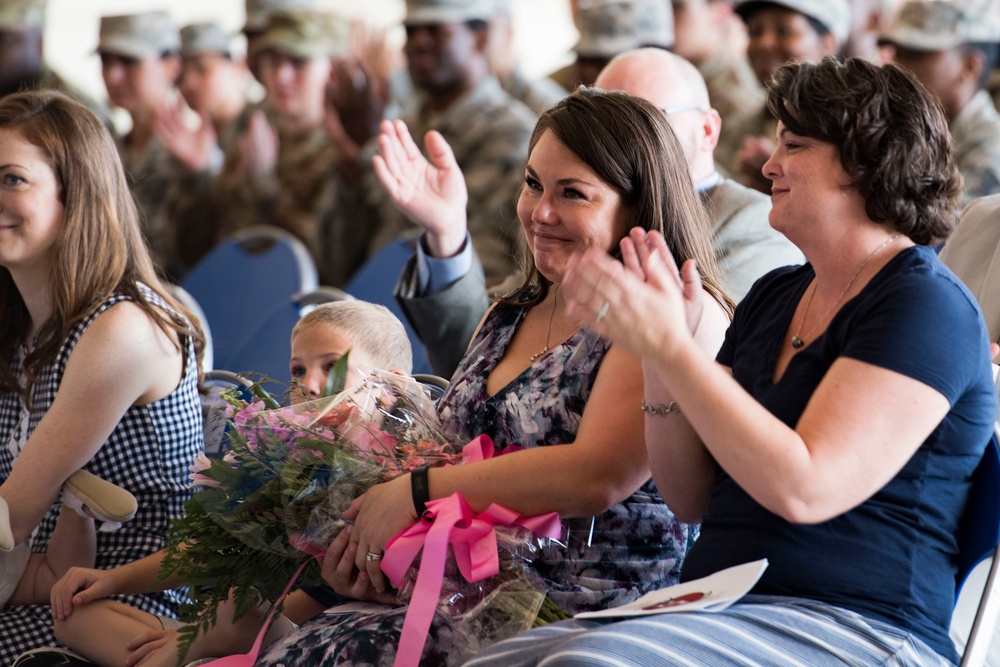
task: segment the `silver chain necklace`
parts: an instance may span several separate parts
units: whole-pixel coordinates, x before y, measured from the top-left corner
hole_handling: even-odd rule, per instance
[[[873,252],[869,254],[854,273],[845,287],[831,307],[819,322],[820,325],[829,317],[840,302],[850,289],[862,271],[873,258],[883,249],[900,236],[899,232],[878,246]],[[814,279],[812,292],[811,292],[801,319],[795,332],[791,340],[791,346],[796,350],[801,348],[805,345],[805,341],[800,337],[802,327],[807,317],[814,297],[817,289],[817,284]],[[809,333],[813,333],[817,328],[815,325]]]

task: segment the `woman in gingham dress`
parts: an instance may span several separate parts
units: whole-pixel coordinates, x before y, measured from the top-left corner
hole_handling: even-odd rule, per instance
[[[112,138],[97,118],[83,106],[56,92],[12,94],[0,102],[0,291],[0,487],[0,496],[9,508],[9,526],[17,544],[29,539],[33,553],[45,552],[59,512],[61,484],[81,467],[132,492],[138,500],[138,513],[117,532],[97,532],[97,568],[109,568],[138,559],[163,547],[169,521],[181,513],[187,496],[187,467],[203,445],[197,383],[200,337],[181,306],[163,292],[142,239],[137,215]],[[0,665],[8,665],[24,650],[55,643],[48,605],[11,606],[0,612]],[[125,602],[154,613],[175,616],[179,600],[175,593],[129,596]]]

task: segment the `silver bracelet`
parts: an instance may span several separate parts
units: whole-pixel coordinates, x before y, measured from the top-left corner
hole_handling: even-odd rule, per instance
[[[675,400],[666,405],[660,404],[653,406],[642,400],[642,411],[648,414],[661,417],[666,417],[672,414],[679,414],[681,411],[679,406]]]

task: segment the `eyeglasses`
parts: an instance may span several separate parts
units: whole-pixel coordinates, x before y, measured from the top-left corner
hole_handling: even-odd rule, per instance
[[[667,116],[690,111],[696,111],[704,112],[707,110],[700,105],[694,104],[689,104],[687,105],[670,106],[661,108],[661,111]]]

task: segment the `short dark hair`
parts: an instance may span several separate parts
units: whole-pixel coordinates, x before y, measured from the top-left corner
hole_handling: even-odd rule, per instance
[[[949,236],[956,222],[962,181],[952,157],[952,144],[946,118],[940,105],[910,72],[893,64],[878,66],[854,57],[842,63],[829,56],[818,63],[795,63],[783,65],[775,73],[767,93],[767,109],[795,134],[835,145],[841,164],[864,199],[867,216],[877,223],[885,223],[922,246],[941,242]]]
[[[711,242],[710,221],[692,183],[686,158],[663,112],[647,101],[618,91],[606,91],[582,86],[541,115],[529,141],[529,155],[545,132],[550,131],[558,141],[620,195],[630,217],[630,225],[661,232],[678,266],[688,259],[695,258],[704,286],[725,308],[733,304],[721,286],[719,269]],[[502,301],[524,305],[539,302],[547,294],[548,282],[536,268],[522,236],[519,240],[519,262],[527,278],[524,286]],[[617,243],[610,253],[620,258]]]

